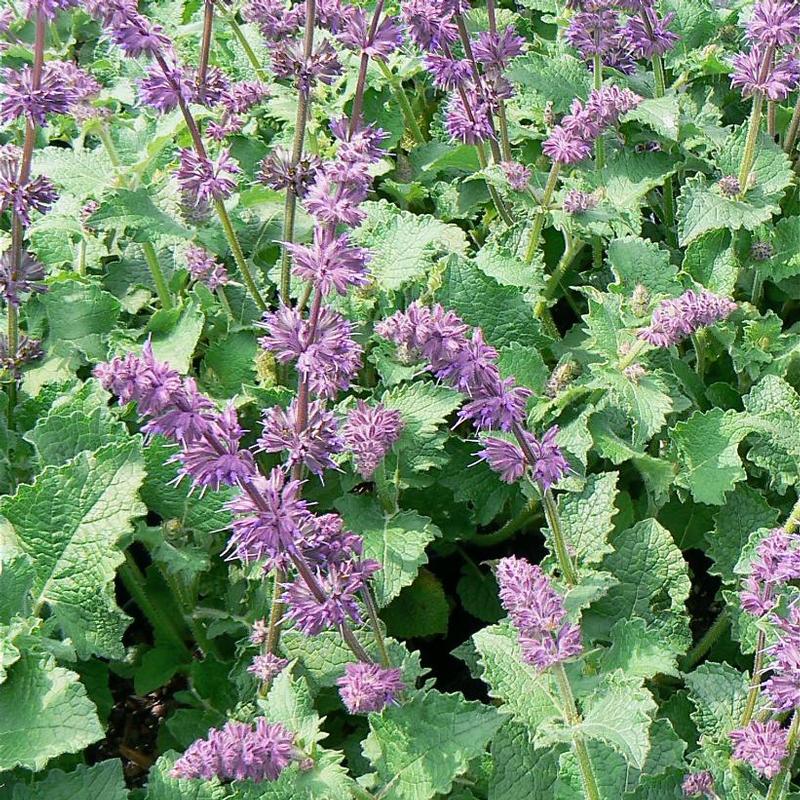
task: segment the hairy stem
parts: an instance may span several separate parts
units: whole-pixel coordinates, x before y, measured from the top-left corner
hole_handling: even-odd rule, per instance
[[[497,101],[497,109],[498,123],[500,131],[500,144],[503,160],[508,161],[512,161],[512,156],[508,130],[508,125],[504,100],[500,97]],[[487,0],[486,4],[489,26],[489,30],[492,35],[497,35],[497,29],[495,0]]]
[[[212,37],[213,32],[214,10],[213,0],[205,0],[204,9],[204,19],[198,70],[197,75],[196,84],[201,94],[204,94],[209,62]]]
[[[352,137],[358,128],[361,120],[366,76],[369,59],[369,55],[366,49],[362,52],[360,59],[358,76],[353,100],[349,126],[349,135]],[[384,0],[379,0],[376,4],[368,33],[368,47],[373,42],[383,9]]]
[[[171,309],[173,305],[169,290],[155,249],[151,242],[142,242],[141,246],[144,256],[154,282],[161,306],[165,310]]]
[[[555,552],[558,562],[566,583],[571,587],[577,584],[578,580],[577,572],[569,553],[567,544],[564,536],[557,505],[551,491],[548,489],[543,492],[542,503],[546,518],[552,534]]]
[[[538,248],[539,242],[546,218],[548,208],[558,183],[559,173],[561,165],[554,161],[551,166],[548,176],[541,202],[541,208],[536,212],[525,256],[525,264],[531,264]]]
[[[577,256],[581,251],[585,245],[585,241],[578,239],[573,239],[568,245],[561,257],[555,269],[546,282],[543,297],[536,305],[534,313],[537,318],[541,318],[549,313],[548,308],[548,301],[554,298],[559,287],[565,275],[568,271]]]
[[[800,743],[800,711],[795,709],[787,736],[787,748],[788,754],[778,774],[773,779],[770,785],[766,800],[784,800],[790,784],[791,771]]]
[[[505,541],[513,536],[537,516],[536,506],[538,505],[537,499],[532,499],[515,517],[510,520],[498,530],[493,533],[477,536],[468,542],[473,545],[480,547],[490,547]]]
[[[361,595],[366,607],[369,621],[377,645],[380,658],[384,667],[390,667],[391,665],[380,622],[377,605],[372,591],[369,585],[365,585],[361,592]]]
[[[753,95],[751,114],[748,125],[748,131],[738,176],[741,198],[745,195],[749,187],[749,179],[755,159],[764,99],[764,95],[760,92]]]
[[[406,129],[410,131],[415,143],[419,145],[425,144],[426,138],[421,129],[418,123],[409,99],[400,79],[392,73],[389,67],[382,61],[376,61],[380,70],[391,87],[394,95],[403,115]]]
[[[263,83],[267,82],[268,76],[259,60],[245,36],[234,15],[223,3],[220,7],[230,28],[254,70],[258,79]]]
[[[514,222],[496,188],[487,179],[486,183],[490,196],[497,211],[502,220],[510,227],[513,226]],[[485,152],[481,143],[475,146],[481,168],[485,170],[488,166]]]
[[[586,800],[600,800],[601,797],[585,741],[577,729],[581,722],[567,674],[563,665],[559,663],[551,669],[558,686],[564,709],[565,720],[572,730],[572,743],[580,771]]]
[[[800,130],[800,92],[794,107],[793,113],[786,135],[783,148],[786,153],[792,157],[796,142],[797,142],[798,130]]]

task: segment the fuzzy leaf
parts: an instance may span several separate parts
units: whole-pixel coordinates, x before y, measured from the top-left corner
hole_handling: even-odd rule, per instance
[[[611,543],[615,549],[603,561],[602,568],[616,577],[620,582],[584,613],[584,631],[593,639],[606,636],[617,621],[636,617],[641,618],[665,646],[677,654],[685,651],[691,641],[685,607],[690,588],[687,566],[670,533],[654,520],[648,519],[639,522],[631,528],[612,536]]]
[[[0,539],[7,539],[6,544],[29,555],[34,565],[33,606],[36,611],[46,603],[55,619],[83,657],[94,654],[121,659],[123,652],[121,637],[128,619],[116,606],[112,583],[116,568],[124,559],[117,545],[119,537],[130,530],[133,519],[146,511],[136,492],[144,477],[140,443],[134,440],[122,445],[109,445],[95,453],[83,453],[61,467],[47,467],[36,479],[33,485],[22,485],[14,496],[5,498],[0,503],[0,511],[13,527],[11,531],[0,531]]]
[[[348,495],[337,501],[336,506],[342,515],[348,528],[364,538],[364,556],[377,560],[383,567],[373,578],[372,585],[379,608],[384,606],[400,593],[402,588],[411,584],[416,576],[420,566],[427,563],[426,546],[442,534],[429,518],[421,516],[413,511],[402,511],[390,516],[385,515],[376,499],[362,495]]]
[[[14,786],[13,800],[127,800],[128,794],[122,769],[122,762],[118,759],[112,759],[88,766],[81,764],[74,770],[68,773],[55,769],[49,771],[44,779],[29,787],[21,783]]]
[[[93,196],[98,197],[116,178],[116,172],[104,149],[87,150],[58,147],[47,147],[34,153],[33,170],[35,174],[43,174],[52,178],[56,184],[70,194],[82,200]]]
[[[637,678],[651,678],[658,674],[678,676],[674,651],[651,632],[643,620],[635,618],[619,620],[612,628],[609,635],[611,646],[603,655],[602,664],[604,671],[609,672],[619,670],[628,677]]]
[[[669,251],[648,240],[635,237],[627,237],[611,241],[608,248],[608,259],[616,280],[612,288],[630,296],[637,285],[642,285],[654,294],[674,296],[680,293],[681,287],[677,280],[677,269],[671,264]]]
[[[715,505],[724,505],[726,493],[733,489],[736,483],[747,478],[738,451],[738,445],[749,432],[741,414],[732,410],[726,411],[716,408],[706,412],[696,411],[688,420],[680,422],[671,430],[671,438],[677,449],[680,465],[675,477],[676,484],[690,490],[695,501]]]
[[[525,727],[509,720],[498,731],[492,741],[491,753],[494,768],[489,785],[489,800],[550,800],[558,773],[557,749],[534,749],[531,745],[528,733]]]
[[[53,657],[26,654],[10,669],[8,679],[0,687],[0,772],[20,766],[34,770],[41,769],[49,759],[64,753],[74,753],[101,738],[103,733],[94,707],[75,673],[55,665]]]
[[[726,741],[729,732],[738,727],[744,711],[748,689],[748,679],[746,674],[724,663],[711,663],[707,662],[700,665],[685,676],[685,681],[690,693],[690,698],[695,708],[692,717],[700,734],[719,742]]]
[[[156,235],[163,235],[184,238],[191,238],[191,233],[155,204],[145,188],[135,190],[119,189],[105,197],[100,206],[90,217],[86,224],[104,230],[127,231],[136,242],[151,242]]]
[[[718,230],[709,232],[694,240],[686,250],[682,267],[693,279],[713,292],[727,296],[732,294],[738,277],[739,265],[732,243],[732,234],[727,230]]]
[[[503,720],[493,709],[479,702],[468,702],[459,694],[444,694],[432,689],[418,692],[402,705],[387,707],[380,715],[372,714],[369,719],[370,733],[363,744],[363,752],[375,769],[384,787],[379,795],[386,800],[428,800],[438,794],[448,794],[454,779],[465,772],[470,760],[481,754]]]

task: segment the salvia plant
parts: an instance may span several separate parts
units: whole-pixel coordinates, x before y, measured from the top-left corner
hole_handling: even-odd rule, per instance
[[[786,0],[728,3],[699,0],[71,0],[6,0],[0,4],[0,529],[0,800],[789,800],[800,797],[800,199],[796,174],[800,123],[800,5]]]

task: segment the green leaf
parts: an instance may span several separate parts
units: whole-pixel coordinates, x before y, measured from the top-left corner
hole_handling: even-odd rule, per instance
[[[27,614],[27,598],[35,579],[33,564],[27,555],[19,554],[2,557],[0,561],[0,624],[7,624],[18,614]]]
[[[713,292],[726,296],[732,295],[738,276],[739,266],[733,245],[731,232],[725,229],[708,232],[695,239],[686,250],[682,267],[693,279]]]
[[[591,188],[602,189],[611,206],[617,209],[634,211],[638,214],[640,206],[644,204],[648,193],[663,183],[666,177],[672,174],[677,168],[677,164],[672,156],[663,152],[647,152],[639,153],[631,148],[622,148],[613,156],[599,173],[586,175]]]
[[[727,498],[726,502],[716,514],[714,530],[705,534],[708,545],[706,551],[715,564],[708,569],[711,574],[720,576],[725,584],[738,584],[741,577],[734,573],[734,569],[751,534],[761,528],[772,528],[777,524],[779,512],[768,504],[761,492],[746,485],[739,485]]]
[[[34,152],[33,173],[47,175],[62,189],[81,200],[94,196],[99,197],[103,192],[116,178],[116,172],[104,149],[87,150],[75,148],[71,149],[60,147],[47,147]]]
[[[383,609],[382,616],[391,635],[401,638],[421,638],[447,633],[450,608],[441,581],[432,573],[424,569],[419,572],[411,585],[404,588],[396,598]]]
[[[552,796],[553,788],[558,775],[558,751],[551,749],[535,749],[531,746],[528,732],[525,727],[509,720],[498,731],[492,740],[491,751],[494,768],[489,785],[488,800],[549,800]]]
[[[629,775],[632,771],[621,754],[601,741],[591,739],[586,742],[589,758],[592,764],[600,800],[619,800],[624,789]],[[560,755],[558,780],[555,786],[554,800],[575,800],[579,797],[583,797],[585,792],[580,768],[574,751],[570,747]]]
[[[622,755],[631,768],[642,769],[649,750],[649,728],[657,705],[646,688],[627,685],[617,685],[613,683],[599,688],[582,702],[582,721],[577,727],[586,737],[604,742]]]
[[[437,298],[444,306],[457,312],[467,324],[481,328],[488,343],[500,348],[514,345],[533,346],[545,343],[540,324],[533,314],[533,310],[518,288],[507,286],[502,286],[486,275],[473,263],[462,258],[452,257],[449,261]]]
[[[45,308],[49,331],[47,341],[62,351],[78,349],[92,360],[103,360],[107,354],[105,338],[114,328],[121,312],[121,305],[112,295],[102,290],[97,284],[69,279],[50,285],[49,290],[39,300]]]
[[[498,366],[503,377],[514,377],[517,383],[530,389],[540,396],[544,391],[550,372],[539,351],[531,346],[523,346],[515,343],[509,346],[501,348],[499,352]]]
[[[466,771],[470,760],[481,754],[502,721],[493,709],[478,702],[468,702],[459,694],[444,694],[432,689],[418,692],[409,700],[398,706],[388,706],[380,715],[372,714],[369,719],[370,733],[363,744],[363,752],[375,769],[383,785],[380,795],[387,800],[428,800],[437,794],[448,794],[454,779]]]
[[[516,632],[506,623],[485,628],[473,635],[472,640],[479,655],[479,663],[483,670],[482,679],[489,687],[489,696],[504,703],[499,708],[501,713],[513,715],[515,720],[525,725],[532,735],[543,722],[562,718],[554,698],[557,694],[548,673],[540,673],[523,662]]]
[[[618,472],[609,472],[589,476],[581,492],[563,493],[559,496],[558,506],[564,537],[579,564],[598,564],[608,552],[612,549],[607,540],[614,527],[613,518],[617,512],[614,502],[617,495]]]
[[[789,157],[766,132],[762,131],[759,138],[752,170],[755,175],[755,189],[766,198],[779,200],[784,190],[793,182],[793,172]],[[747,124],[742,124],[734,132],[720,150],[717,157],[717,166],[723,175],[737,175],[740,167],[746,144],[746,140],[749,132]]]
[[[104,198],[99,207],[89,218],[87,223],[90,227],[128,233],[135,242],[152,242],[158,235],[190,239],[193,235],[171,216],[156,206],[147,189],[141,188],[136,190],[118,189]]]
[[[153,314],[148,323],[147,331],[150,336],[154,355],[158,360],[166,362],[174,369],[183,374],[189,372],[196,346],[203,329],[205,318],[202,312],[194,303],[187,303],[184,307],[167,310],[160,309]]]
[[[468,613],[485,622],[492,623],[496,622],[503,617],[504,613],[498,598],[498,586],[491,572],[487,570],[481,570],[473,561],[468,561],[462,566],[461,575],[457,584],[456,590],[463,606]]]
[[[674,141],[678,140],[680,114],[678,96],[674,94],[670,94],[657,98],[646,98],[635,108],[624,116],[622,122],[627,122],[633,120],[637,121],[649,127],[655,132],[667,139]]]
[[[622,619],[612,627],[609,635],[611,646],[602,656],[602,667],[604,672],[620,671],[628,677],[647,679],[659,674],[678,676],[674,651],[649,630],[644,620],[636,618]]]
[[[369,263],[369,270],[376,280],[379,287],[385,290],[395,290],[410,282],[423,278],[432,267],[439,256],[445,253],[463,253],[466,249],[466,237],[458,226],[444,223],[428,215],[418,215],[403,211],[385,201],[375,203],[369,202],[363,206],[367,212],[367,219],[353,233],[354,240],[359,244],[370,249],[372,257]]]
[[[650,241],[636,237],[625,237],[611,242],[608,247],[608,259],[616,280],[612,288],[630,296],[637,285],[642,285],[654,294],[674,296],[680,293],[681,287],[677,279],[677,269],[671,264],[669,251]]]
[[[169,751],[158,759],[149,772],[148,776],[146,800],[241,800],[241,795],[237,792],[232,795],[230,786],[219,783],[216,779],[212,781],[196,780],[184,780],[170,776],[171,771],[179,755],[173,751]]]
[[[131,529],[132,520],[146,512],[136,493],[145,475],[139,441],[133,440],[123,445],[109,445],[94,453],[83,453],[63,466],[45,468],[32,485],[21,485],[16,494],[0,501],[0,512],[12,526],[12,531],[0,530],[0,539],[7,539],[6,544],[30,556],[34,566],[33,607],[36,612],[47,604],[52,615],[83,658],[93,654],[120,659],[124,652],[121,640],[128,619],[117,607],[114,599],[113,580],[116,568],[124,559],[117,545],[119,538]]]
[[[769,221],[773,214],[779,213],[779,207],[773,197],[765,195],[758,185],[749,191],[744,199],[730,198],[723,195],[717,186],[709,184],[708,179],[700,174],[687,178],[678,201],[678,211],[680,242],[683,247],[687,246],[707,232],[723,229],[734,231],[741,229],[752,230]]]
[[[757,266],[759,273],[768,279],[776,282],[800,275],[800,217],[794,217],[783,217],[775,226],[771,242],[775,251],[772,258],[764,262],[759,262]]]
[[[387,408],[398,410],[402,415],[404,427],[400,437],[385,462],[387,475],[393,475],[396,466],[399,471],[401,485],[412,482],[414,473],[423,472],[444,464],[446,459],[443,449],[449,431],[441,429],[450,413],[460,406],[463,398],[460,394],[446,387],[425,380],[395,387],[384,394],[381,401]]]
[[[515,59],[506,72],[506,77],[526,90],[519,102],[524,107],[531,105],[535,108],[542,109],[548,100],[552,102],[556,113],[566,113],[574,97],[587,98],[590,88],[590,81],[583,63],[573,56],[566,53],[560,53],[557,58],[541,53],[531,53],[523,57]]]
[[[671,431],[671,438],[678,451],[679,468],[675,476],[675,484],[690,490],[695,501],[715,505],[724,505],[726,493],[732,491],[736,483],[747,478],[738,451],[738,445],[749,431],[739,412],[715,408],[707,412],[695,411],[689,419],[678,423]]]
[[[413,511],[401,511],[388,516],[374,497],[363,495],[348,495],[337,501],[336,506],[344,518],[347,527],[363,537],[364,545],[364,555],[379,562],[383,568],[373,578],[372,584],[378,606],[383,607],[399,594],[401,589],[412,583],[420,567],[428,562],[425,547],[442,534],[429,518],[421,516]]]
[[[748,689],[748,679],[746,674],[724,663],[714,663],[706,662],[698,666],[691,672],[686,674],[684,680],[690,692],[689,696],[696,710],[691,715],[700,734],[720,743],[727,741],[728,733],[739,726],[745,706]]]
[[[88,698],[75,673],[55,665],[54,658],[26,653],[10,670],[8,679],[0,688],[0,772],[20,766],[33,770],[40,770],[49,759],[64,753],[74,753],[103,737],[103,733],[94,706]]]
[[[692,641],[684,605],[691,587],[686,564],[670,533],[652,518],[638,522],[632,528],[612,536],[611,541],[615,551],[607,555],[601,567],[619,579],[619,584],[611,588],[606,596],[597,601],[583,616],[585,632],[593,639],[607,638],[616,621],[637,617],[643,620],[664,645],[676,653],[683,653]]]
[[[21,783],[14,786],[13,800],[127,800],[128,795],[120,759],[112,759],[88,766],[80,764],[70,773],[54,769],[49,771],[44,779],[30,786]]]
[[[745,410],[750,413],[746,421],[754,432],[754,442],[746,457],[755,465],[765,470],[769,477],[771,485],[779,492],[785,492],[786,488],[796,484],[800,476],[800,398],[792,386],[783,379],[774,375],[765,375],[744,399]]]
[[[223,396],[230,397],[240,393],[244,384],[252,384],[255,379],[255,361],[259,350],[256,337],[249,331],[236,331],[221,339],[217,339],[208,347],[203,362],[204,381],[218,387]]]

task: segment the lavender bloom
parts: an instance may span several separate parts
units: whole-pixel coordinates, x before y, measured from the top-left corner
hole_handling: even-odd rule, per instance
[[[478,62],[483,64],[488,75],[497,75],[502,73],[507,67],[512,59],[522,54],[526,44],[524,38],[518,35],[513,28],[509,26],[503,32],[493,33],[484,31],[479,34],[476,42],[472,44],[473,55]]]
[[[300,498],[301,481],[289,480],[282,468],[274,467],[268,478],[258,475],[250,479],[254,492],[244,492],[228,502],[227,507],[235,517],[231,525],[232,534],[227,550],[229,557],[234,557],[246,563],[279,559],[287,553],[297,552],[305,530],[312,522],[313,518],[308,509],[308,504]]]
[[[287,606],[287,618],[294,621],[298,629],[307,636],[316,635],[327,629],[335,628],[350,621],[360,623],[362,618],[357,599],[358,593],[365,587],[370,576],[381,567],[375,561],[366,561],[357,563],[348,561],[337,564],[330,564],[327,569],[317,568],[315,578],[321,590],[319,597],[315,592],[304,580],[298,578],[288,585],[283,599]]]
[[[337,54],[330,42],[324,41],[317,47],[309,58],[305,58],[302,41],[291,39],[278,42],[271,54],[271,61],[274,74],[279,78],[292,79],[300,92],[308,95],[316,81],[330,85],[341,73],[342,67]]]
[[[448,103],[445,127],[452,140],[468,144],[476,144],[496,138],[491,121],[491,109],[473,89],[467,89],[466,93],[469,103],[466,107],[461,94],[454,94]]]
[[[304,6],[301,5],[291,9],[287,8],[281,0],[248,0],[243,9],[243,15],[246,20],[256,24],[265,38],[270,41],[277,42],[296,35],[298,29],[304,20]]]
[[[424,60],[425,67],[431,75],[434,84],[437,88],[448,91],[456,89],[461,86],[466,86],[471,76],[471,64],[466,60],[457,60],[437,54],[427,54]]]
[[[726,175],[718,181],[718,187],[722,195],[730,198],[734,198],[741,194],[741,186],[737,177],[733,175]]]
[[[555,440],[558,434],[558,426],[552,426],[540,440],[527,431],[523,432],[525,441],[536,461],[530,465],[521,447],[515,442],[494,437],[487,437],[483,442],[484,448],[476,454],[483,460],[508,483],[513,483],[520,479],[526,470],[531,468],[531,477],[543,491],[558,483],[568,472],[569,466]]]
[[[515,483],[522,477],[528,465],[524,455],[518,444],[512,441],[495,437],[487,437],[482,441],[483,449],[476,454],[479,459],[486,461],[490,468],[499,474],[504,482],[511,484]],[[526,431],[524,434],[530,445],[534,437]]]
[[[264,682],[269,682],[281,672],[289,663],[287,659],[281,658],[270,653],[255,656],[246,670]]]
[[[452,12],[443,4],[434,3],[429,0],[406,0],[401,5],[401,17],[411,39],[420,49],[430,52],[438,50],[443,45],[450,45],[458,39],[458,31],[452,19]]]
[[[216,418],[216,411],[213,403],[206,397],[200,393],[193,378],[185,378],[181,387],[171,393],[170,403],[142,428],[148,436],[161,435],[185,445],[198,440],[207,434]],[[172,380],[168,385],[172,390]]]
[[[366,170],[354,175],[355,180],[349,185],[344,181],[338,181],[333,173],[335,167],[329,165],[318,171],[313,184],[308,188],[303,203],[306,210],[321,224],[334,226],[338,225],[357,226],[365,219],[365,212],[359,207],[367,195],[367,188],[365,181],[368,177]]]
[[[253,623],[249,637],[250,643],[254,645],[259,646],[266,642],[269,629],[268,624],[266,619],[258,619]]]
[[[372,58],[384,60],[402,44],[403,40],[402,31],[396,19],[389,16],[384,17],[379,23],[373,37],[370,36],[371,19],[363,9],[350,7],[347,23],[337,35],[337,39],[345,46],[356,51],[367,54]]]
[[[192,278],[196,281],[204,283],[212,292],[220,287],[228,284],[230,279],[225,267],[221,264],[209,253],[202,248],[191,244],[187,249],[185,254],[187,267]]]
[[[23,184],[19,184],[19,171],[22,154],[20,149],[12,145],[0,146],[0,212],[10,209],[26,227],[31,224],[31,212],[36,211],[43,213],[47,211],[59,197],[50,180],[42,175],[30,178]]]
[[[779,773],[782,762],[788,755],[786,743],[787,733],[775,719],[763,723],[754,720],[745,728],[732,731],[729,735],[734,746],[733,751],[733,758],[747,763],[764,778],[771,779]]]
[[[370,257],[366,250],[352,245],[347,234],[336,235],[328,228],[318,228],[314,229],[313,244],[308,246],[288,243],[284,246],[293,254],[293,272],[300,278],[311,283],[325,295],[334,290],[342,295],[346,294],[350,286],[362,287],[370,283],[365,269]]]
[[[318,157],[313,155],[306,155],[300,159],[296,166],[292,163],[291,155],[288,151],[278,148],[265,158],[261,166],[259,180],[273,189],[280,190],[291,186],[297,196],[302,199],[306,193],[322,163]]]
[[[523,660],[542,671],[578,655],[583,651],[579,627],[566,621],[566,612],[562,598],[553,588],[548,578],[537,565],[532,565],[524,559],[511,556],[500,560],[496,574],[501,602],[519,634]]]
[[[562,204],[563,211],[570,214],[583,213],[597,207],[599,201],[596,195],[578,190],[569,190],[565,195]]]
[[[663,301],[654,311],[650,326],[639,330],[638,337],[657,347],[667,347],[676,344],[703,327],[707,327],[728,317],[737,307],[734,302],[703,289],[699,294],[689,289],[679,297]]]
[[[584,60],[592,62],[595,55],[600,56],[606,66],[612,66],[624,73],[631,73],[635,67],[629,44],[625,37],[616,11],[607,8],[599,11],[577,13],[571,20],[565,36],[568,43],[578,51]]]
[[[161,113],[166,113],[175,109],[181,100],[187,102],[192,100],[195,88],[192,82],[180,67],[173,66],[165,74],[160,67],[153,67],[149,68],[144,78],[139,81],[139,99],[142,104],[152,107]]]
[[[501,163],[505,175],[508,182],[512,189],[519,192],[523,192],[528,188],[531,175],[531,170],[527,167],[517,162],[510,161],[506,161]]]
[[[379,712],[388,704],[393,703],[397,694],[405,689],[401,670],[397,668],[386,668],[374,663],[355,662],[345,665],[345,674],[337,680],[340,696],[349,713],[356,714]]]
[[[741,53],[734,56],[733,61],[734,70],[731,80],[732,87],[741,89],[743,97],[747,97],[760,92],[772,101],[784,101],[797,86],[800,79],[800,62],[792,56],[788,55],[777,61],[767,70],[762,70],[765,53],[759,46],[755,46],[747,53]]]
[[[707,798],[714,798],[715,796],[713,775],[709,772],[704,770],[699,772],[686,774],[682,783],[682,791],[685,797],[695,797],[699,795],[703,795]]]
[[[287,410],[276,406],[263,412],[263,432],[258,441],[257,451],[270,452],[289,451],[286,463],[289,467],[301,463],[313,473],[320,477],[326,469],[336,469],[336,465],[330,456],[342,451],[342,441],[338,434],[336,422],[333,413],[325,409],[324,403],[316,401],[309,404],[305,423],[301,429],[297,430],[297,402],[295,398]]]
[[[33,85],[33,71],[28,65],[19,70],[5,69],[0,71],[4,80],[0,83],[0,122],[9,123],[18,118],[25,117],[35,124],[41,126],[46,124],[48,114],[64,114],[69,112],[71,106],[76,99],[76,92],[63,81],[60,69],[54,65],[58,62],[46,62],[43,67],[40,84],[36,90]]]
[[[14,377],[18,377],[24,365],[42,357],[44,353],[41,341],[37,339],[31,338],[24,334],[20,335],[15,353],[9,346],[8,337],[0,333],[0,369],[4,370]]]
[[[588,140],[566,129],[561,125],[557,125],[552,129],[548,138],[543,144],[542,151],[553,161],[560,164],[576,164],[591,155],[593,139]]]
[[[748,40],[753,43],[762,46],[789,47],[795,44],[800,32],[800,7],[796,2],[783,0],[761,0],[755,6],[746,27]]]
[[[367,480],[371,479],[377,467],[398,439],[404,426],[400,412],[394,409],[387,409],[381,404],[370,406],[362,400],[359,400],[356,408],[349,413],[343,432],[345,445],[353,455],[357,471]]]
[[[656,55],[662,56],[672,49],[679,37],[668,29],[669,25],[676,16],[672,11],[661,19],[652,7],[645,5],[641,13],[647,16],[647,22],[640,16],[633,16],[629,18],[624,30],[624,35],[630,43],[630,49],[636,58],[652,59]]]
[[[26,14],[29,18],[33,18],[36,14],[40,14],[49,21],[53,21],[59,10],[66,10],[77,5],[78,0],[27,0],[26,7]]]
[[[14,13],[11,8],[8,8],[0,10],[0,34],[4,34],[8,32],[15,17]]]
[[[258,782],[275,780],[295,757],[294,736],[280,723],[270,724],[263,718],[258,718],[254,728],[247,724],[230,721],[221,729],[211,729],[206,740],[196,740],[177,761],[171,773],[173,777],[185,779],[199,779],[210,780],[215,777],[223,781],[248,780]]]
[[[193,149],[180,149],[180,166],[176,174],[180,188],[185,197],[197,207],[218,200],[223,200],[231,196],[236,188],[235,176],[241,172],[240,168],[230,156],[228,150],[222,150],[216,162],[200,156]]]
[[[34,293],[43,293],[47,291],[47,287],[39,281],[44,279],[44,266],[36,260],[27,252],[23,251],[20,263],[15,271],[14,266],[14,260],[12,251],[8,250],[0,254],[0,294],[10,306],[19,307],[21,303],[21,294]]]
[[[172,43],[161,26],[152,22],[145,16],[135,11],[135,4],[131,4],[131,9],[126,12],[124,8],[118,5],[114,8],[110,9],[113,19],[109,21],[113,40],[123,51],[128,56],[134,58],[144,54],[152,56],[161,53],[171,53]]]
[[[477,430],[497,430],[508,431],[524,421],[527,401],[532,393],[526,388],[515,385],[514,379],[509,377],[498,381],[488,387],[479,387],[472,395],[471,401],[464,405],[459,412],[459,422],[470,419]]]
[[[233,84],[222,92],[220,102],[230,114],[243,114],[262,102],[269,94],[269,87],[258,81],[242,81]]]

